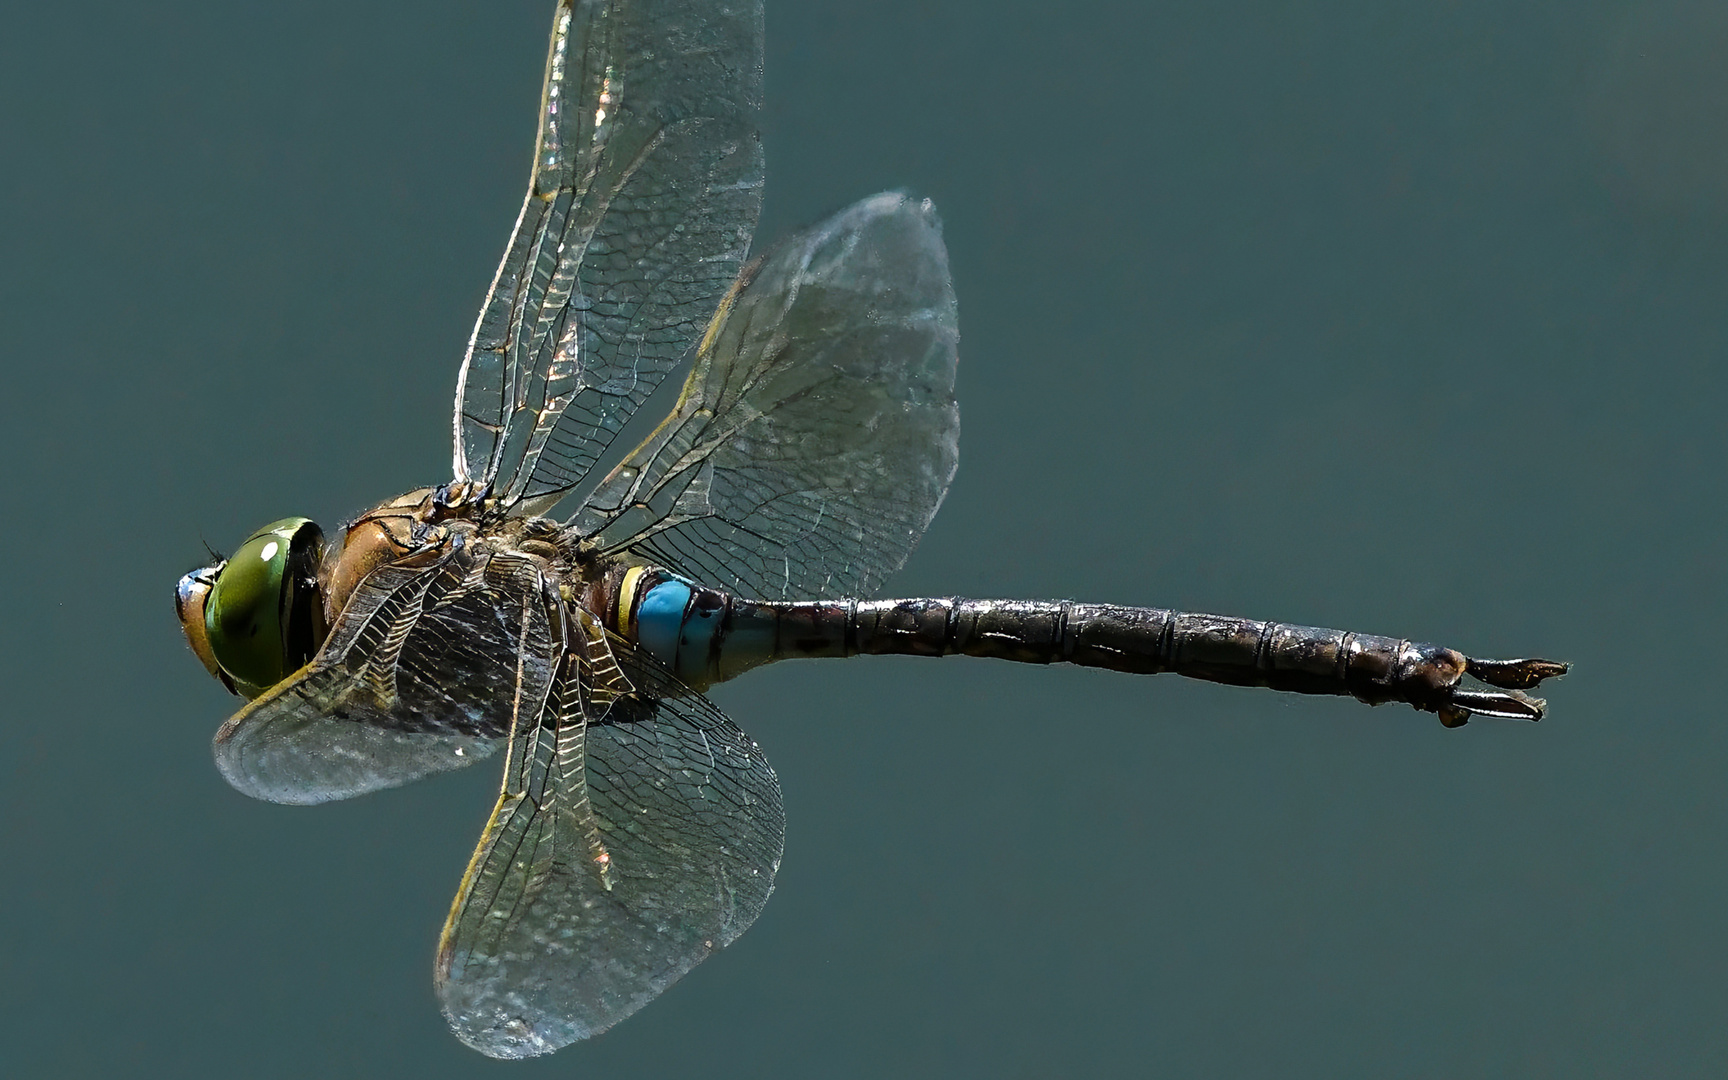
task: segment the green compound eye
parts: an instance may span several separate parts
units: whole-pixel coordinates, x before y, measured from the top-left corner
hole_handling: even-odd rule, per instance
[[[211,587],[205,606],[205,628],[211,653],[244,696],[255,697],[307,662],[321,644],[326,630],[315,576],[322,553],[322,532],[307,518],[286,518],[268,525],[248,538],[227,562]]]

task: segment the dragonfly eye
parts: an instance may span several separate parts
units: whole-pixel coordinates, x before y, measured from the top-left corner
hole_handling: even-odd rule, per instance
[[[176,594],[181,621],[195,654],[234,692],[253,699],[307,663],[317,651],[327,633],[317,578],[323,551],[323,536],[317,525],[306,518],[288,518],[270,524],[249,537],[226,563],[187,575]]]

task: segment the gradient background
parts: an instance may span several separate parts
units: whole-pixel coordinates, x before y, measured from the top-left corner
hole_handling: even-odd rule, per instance
[[[1728,1069],[1723,681],[1724,365],[1728,339],[1728,16],[1719,2],[1041,2],[994,0],[770,2],[765,240],[886,186],[929,193],[942,209],[962,309],[963,465],[944,510],[891,592],[1074,598],[1167,605],[1413,636],[1492,656],[1532,653],[1574,661],[1541,726],[1479,721],[1455,733],[1409,710],[1082,671],[904,659],[779,666],[716,692],[783,776],[790,828],[778,892],[752,932],[614,1032],[536,1063],[496,1065],[448,1035],[430,989],[434,936],[497,785],[491,767],[317,810],[257,804],[229,790],[210,764],[207,739],[234,704],[188,655],[170,612],[174,579],[271,518],[305,512],[330,525],[389,495],[448,477],[448,409],[457,363],[526,180],[550,2],[91,2],[10,9],[0,47],[0,443],[7,471],[0,748],[0,1068],[10,1077],[1104,1077],[1722,1076]]]

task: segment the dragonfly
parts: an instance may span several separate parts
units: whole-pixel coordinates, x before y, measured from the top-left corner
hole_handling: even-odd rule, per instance
[[[777,659],[873,654],[965,655],[1153,673],[1415,706],[1459,727],[1472,715],[1537,721],[1546,705],[1524,692],[1567,668],[1551,660],[1488,660],[1405,639],[1177,611],[1062,601],[870,598],[909,555],[940,505],[957,466],[957,307],[939,221],[930,202],[896,192],[872,196],[746,260],[763,196],[761,0],[560,0],[555,13],[528,192],[458,372],[452,480],[383,501],[327,537],[308,518],[279,519],[176,585],[176,611],[194,655],[245,704],[213,737],[217,768],[243,794],[288,805],[343,799],[501,757],[502,788],[457,891],[436,951],[435,982],[445,1017],[463,1043],[496,1058],[539,1056],[611,1028],[746,930],[765,907],[782,857],[784,818],[779,782],[760,748],[704,694],[710,686]],[[619,437],[653,393],[677,372],[686,373],[670,413],[633,448]]]

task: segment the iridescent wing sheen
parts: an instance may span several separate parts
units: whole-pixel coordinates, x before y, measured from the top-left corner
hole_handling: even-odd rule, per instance
[[[822,224],[779,245],[745,270],[710,325],[678,404],[660,428],[598,487],[571,524],[596,537],[602,550],[665,566],[696,581],[765,598],[870,593],[907,558],[946,493],[957,463],[958,411],[953,395],[958,341],[956,305],[938,221],[930,202],[890,192],[860,202]]]
[[[463,766],[495,753],[519,712],[538,715],[548,694],[556,661],[555,627],[541,576],[532,561],[521,556],[476,551],[457,534],[440,550],[430,550],[375,571],[357,588],[313,662],[247,706],[222,726],[213,740],[216,763],[226,779],[242,793],[273,802],[308,804],[347,798]]]
[[[543,1054],[605,1030],[650,1001],[712,952],[730,943],[756,919],[771,891],[783,844],[783,814],[778,782],[759,748],[711,703],[577,610],[570,645],[543,715],[522,718],[512,735],[502,792],[455,899],[439,948],[437,984],[446,1017],[463,1042],[493,1057],[518,1058]]]
[[[762,9],[760,0],[561,0],[554,24],[530,188],[462,365],[456,398],[454,464],[457,479],[489,483],[505,504],[540,513],[585,476],[638,406],[689,353],[745,256],[760,208],[764,168],[756,123],[761,99]]]

